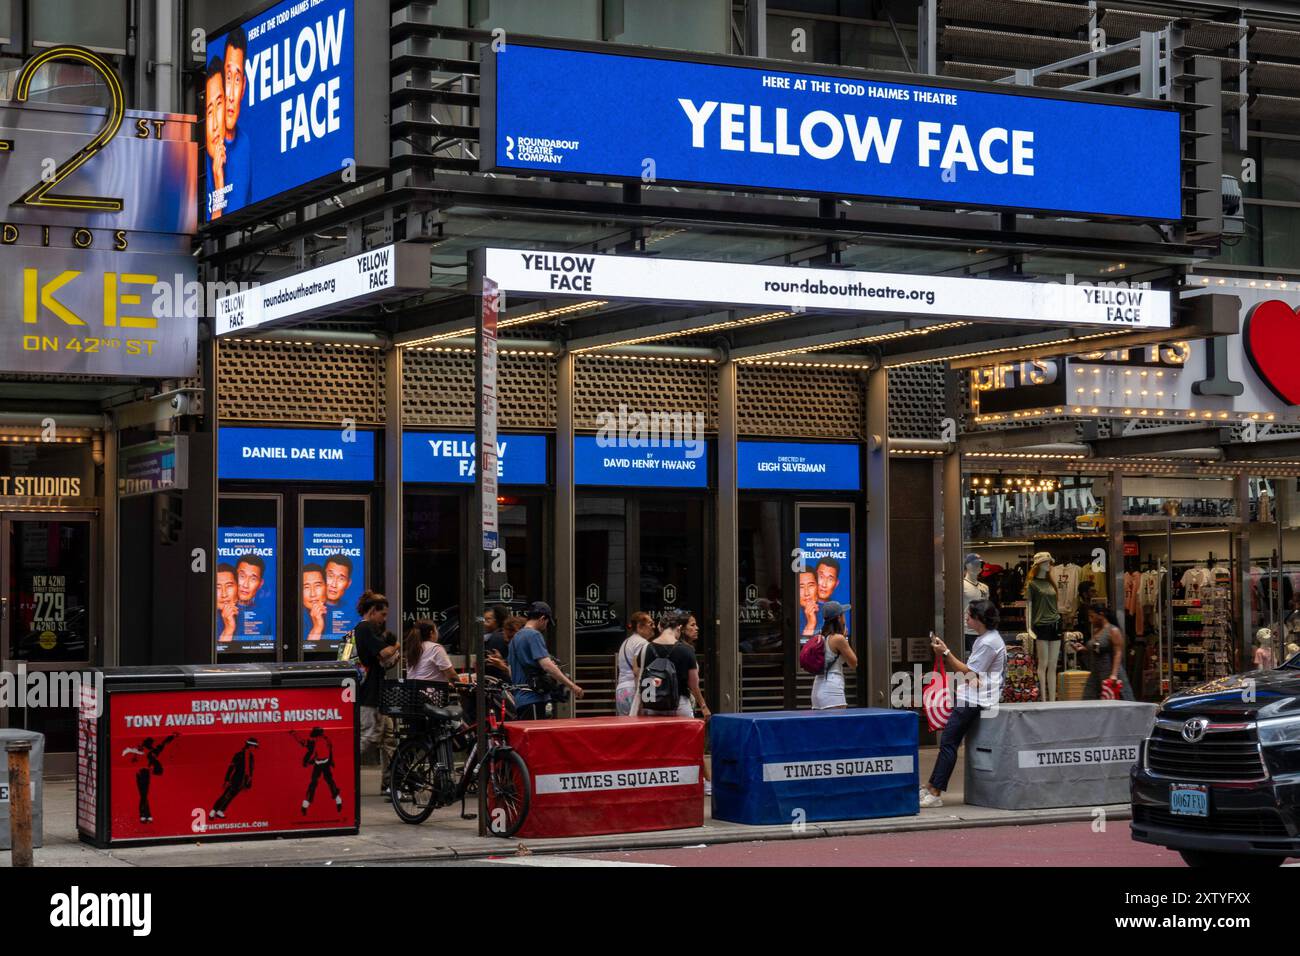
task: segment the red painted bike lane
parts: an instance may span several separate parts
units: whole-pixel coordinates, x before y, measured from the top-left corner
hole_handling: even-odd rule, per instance
[[[883,867],[990,866],[1061,867],[1097,866],[1112,867],[1178,867],[1184,864],[1176,852],[1132,841],[1127,820],[1108,824],[1104,832],[1094,832],[1092,822],[937,830],[889,834],[724,844],[695,847],[589,854],[594,859],[691,867],[779,866],[783,867],[836,866]]]

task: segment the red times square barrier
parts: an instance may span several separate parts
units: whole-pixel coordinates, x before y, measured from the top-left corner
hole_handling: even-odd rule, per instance
[[[109,692],[102,714],[96,722],[83,716],[83,734],[97,729],[95,742],[85,741],[95,758],[81,763],[79,828],[84,839],[102,845],[186,839],[356,832],[359,824],[358,775],[355,696],[336,684],[329,686],[269,686],[246,689],[170,689]]]
[[[527,838],[562,837],[700,827],[704,823],[702,781],[704,722],[681,718],[589,718],[569,720],[511,722],[507,726],[509,741],[527,762],[532,782],[531,808],[519,836]]]

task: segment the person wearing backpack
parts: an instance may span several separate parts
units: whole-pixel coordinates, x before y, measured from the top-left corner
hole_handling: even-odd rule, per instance
[[[850,609],[850,605],[842,605],[835,601],[827,601],[822,607],[823,622],[822,632],[808,641],[800,655],[800,665],[815,675],[811,694],[812,710],[847,708],[843,668],[846,663],[851,669],[858,666],[857,657],[847,638],[844,615]]]
[[[707,720],[710,714],[699,688],[699,671],[695,652],[689,644],[680,640],[680,633],[691,617],[687,614],[673,613],[664,618],[659,636],[644,646],[637,655],[634,670],[634,681],[637,692],[632,704],[631,715],[651,717],[694,717],[693,698],[700,703],[702,716]]]
[[[654,625],[650,615],[643,611],[638,611],[632,615],[629,624],[629,634],[616,653],[616,689],[615,694],[616,712],[618,716],[629,716],[636,693],[636,685],[634,675],[634,663],[642,648],[655,637]]]

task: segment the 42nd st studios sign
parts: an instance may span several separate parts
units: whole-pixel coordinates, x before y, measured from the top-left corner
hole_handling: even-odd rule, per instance
[[[155,296],[156,282],[193,281],[197,272],[188,241],[196,227],[196,145],[193,141],[194,116],[126,111],[124,91],[115,71],[95,54],[76,46],[50,47],[28,61],[18,77],[13,101],[0,105],[0,276],[0,371],[176,378],[194,374],[197,357],[197,320],[194,308],[178,313],[172,296]],[[107,108],[28,102],[34,81],[51,78],[57,62],[72,61],[90,69],[107,92]]]

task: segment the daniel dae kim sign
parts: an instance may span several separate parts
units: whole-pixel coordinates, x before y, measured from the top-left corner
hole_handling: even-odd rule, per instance
[[[512,41],[500,52],[484,48],[482,66],[482,169],[858,196],[956,206],[976,206],[1168,220],[1181,217],[1180,118],[1169,106],[1125,104],[1117,98],[1058,93],[975,90],[933,79],[922,85],[855,71],[791,72],[732,61],[700,62],[671,55],[552,48]]]
[[[901,314],[929,317],[1142,328],[1170,328],[1170,293],[1160,290],[868,272],[646,257],[528,251],[489,248],[482,251],[482,274],[498,283],[503,291],[552,295],[580,295],[608,299],[629,299]]]

